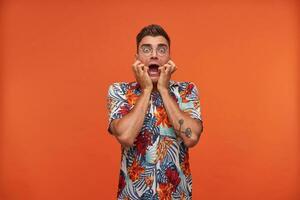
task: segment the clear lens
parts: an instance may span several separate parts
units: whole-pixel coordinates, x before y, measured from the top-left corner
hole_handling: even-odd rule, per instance
[[[161,46],[156,49],[155,50],[158,55],[163,57],[164,56],[166,55],[168,51],[167,47]],[[141,49],[142,53],[146,56],[150,56],[153,52],[153,48],[149,47],[141,47]]]

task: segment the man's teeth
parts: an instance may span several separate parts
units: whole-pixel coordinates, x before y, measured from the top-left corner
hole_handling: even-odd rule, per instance
[[[154,69],[148,71],[150,75],[158,75],[159,73],[159,71],[155,69],[153,70]]]

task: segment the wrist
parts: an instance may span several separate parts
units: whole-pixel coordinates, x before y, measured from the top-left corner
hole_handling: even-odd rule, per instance
[[[158,92],[159,91],[161,95],[168,94],[169,93],[168,88],[162,87],[163,88],[158,88]]]
[[[151,88],[144,88],[146,89],[142,89],[142,93],[147,94],[151,94],[152,90]]]

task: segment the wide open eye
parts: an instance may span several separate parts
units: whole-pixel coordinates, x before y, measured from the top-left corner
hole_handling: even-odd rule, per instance
[[[167,50],[167,48],[165,47],[159,47],[158,49],[158,53],[162,54],[166,54]]]
[[[151,48],[149,47],[142,47],[142,49],[143,53],[147,53],[146,54],[151,52]]]

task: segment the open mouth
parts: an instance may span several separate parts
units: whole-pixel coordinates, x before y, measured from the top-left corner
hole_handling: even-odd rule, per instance
[[[159,65],[157,64],[151,64],[150,63],[148,72],[150,76],[159,76],[159,69],[158,71]]]

